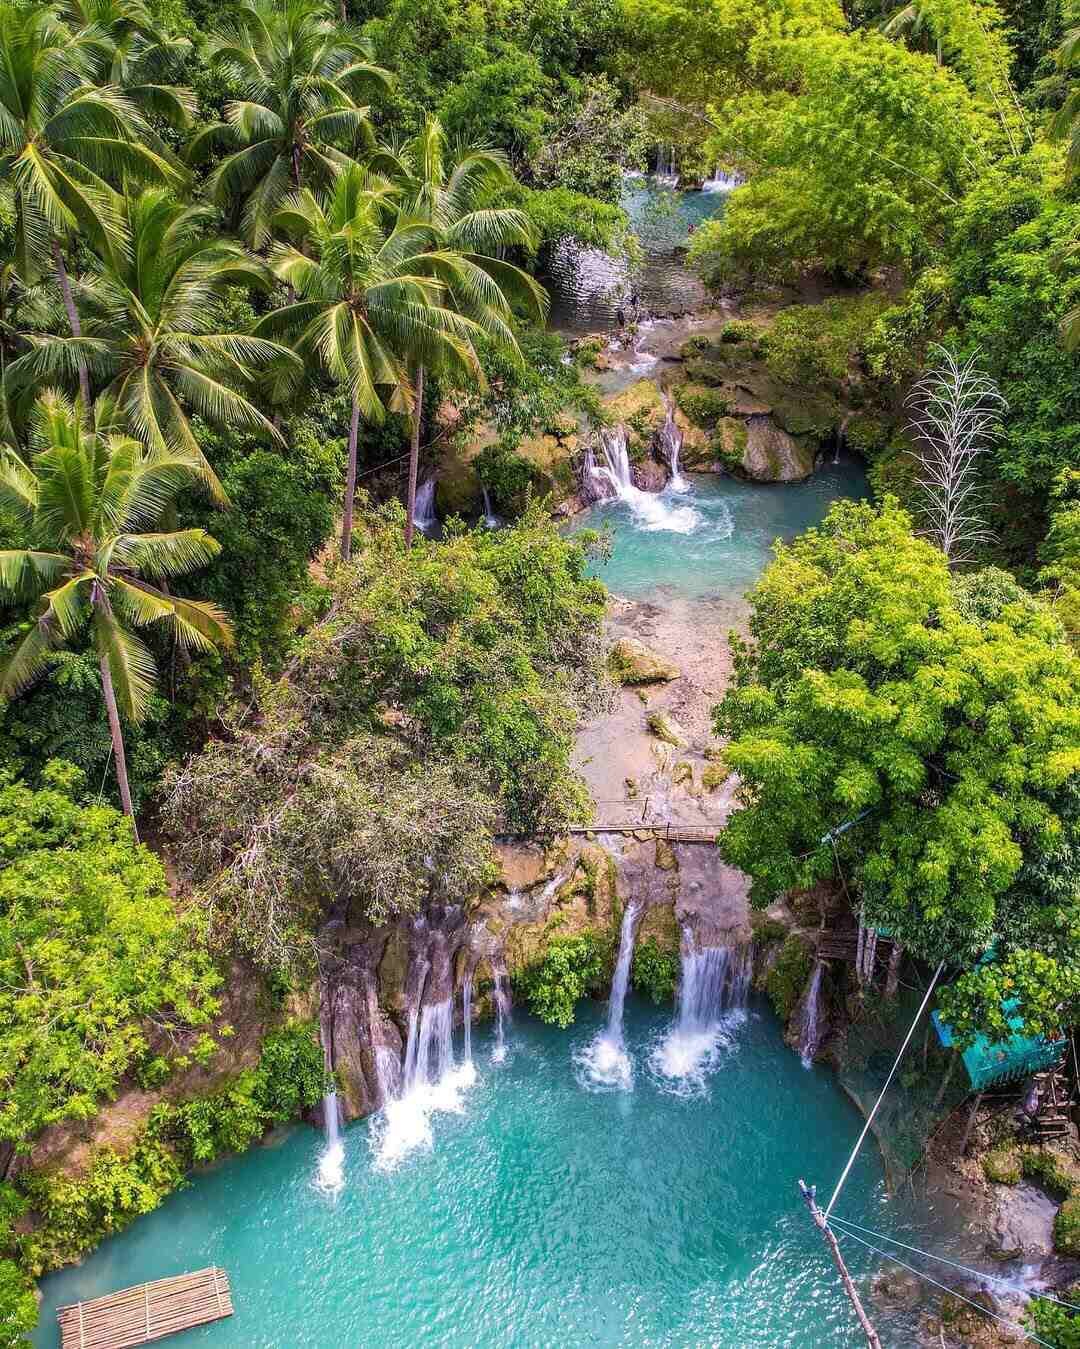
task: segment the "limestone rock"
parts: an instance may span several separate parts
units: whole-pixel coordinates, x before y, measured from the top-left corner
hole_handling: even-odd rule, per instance
[[[816,452],[813,446],[800,442],[783,430],[767,415],[752,415],[747,418],[747,440],[742,462],[742,472],[754,481],[769,482],[788,482],[799,481],[809,476],[813,471]]]
[[[545,878],[551,870],[549,860],[543,848],[532,844],[516,844],[504,843],[497,846],[497,853],[500,866],[500,881],[508,891],[519,891],[531,888]]]
[[[657,837],[655,843],[655,865],[658,869],[666,871],[678,871],[678,860],[671,846],[665,839]]]
[[[687,746],[688,740],[686,733],[676,720],[664,711],[657,711],[650,714],[647,719],[648,728],[651,733],[663,742],[677,748],[683,748]]]
[[[666,682],[679,678],[681,671],[675,663],[636,638],[625,637],[614,643],[609,656],[609,668],[613,677],[621,684],[632,685]]]

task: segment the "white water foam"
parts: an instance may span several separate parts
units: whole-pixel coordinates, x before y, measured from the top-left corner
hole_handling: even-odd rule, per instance
[[[323,1109],[326,1132],[326,1143],[320,1156],[318,1169],[313,1184],[318,1191],[328,1197],[337,1198],[345,1185],[344,1166],[345,1149],[340,1134],[340,1109],[336,1092],[329,1092],[324,1098]]]
[[[623,1034],[623,1017],[639,911],[637,906],[628,903],[622,918],[619,948],[610,996],[607,1026],[588,1044],[574,1052],[578,1083],[587,1090],[631,1090],[633,1085],[633,1064],[625,1046]]]

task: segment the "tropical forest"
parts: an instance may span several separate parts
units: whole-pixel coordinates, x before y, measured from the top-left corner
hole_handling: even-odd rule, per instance
[[[1080,1348],[1080,7],[1058,0],[0,0],[0,1349],[118,1349],[165,1339],[190,1349],[598,1347],[853,1349]]]

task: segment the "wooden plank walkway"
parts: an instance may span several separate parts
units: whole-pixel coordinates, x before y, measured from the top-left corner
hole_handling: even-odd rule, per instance
[[[91,1300],[59,1307],[57,1313],[61,1334],[61,1349],[122,1349],[159,1340],[177,1332],[233,1315],[228,1273],[222,1268],[210,1267],[199,1271],[135,1286]]]
[[[662,838],[667,841],[676,842],[716,844],[721,832],[709,827],[680,826],[658,822],[638,821],[614,824],[605,823],[568,827],[565,832],[572,835],[582,835],[606,833],[639,834]]]

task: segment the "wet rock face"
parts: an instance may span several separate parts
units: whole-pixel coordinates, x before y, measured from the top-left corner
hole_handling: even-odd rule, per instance
[[[796,482],[809,477],[813,471],[816,455],[816,446],[797,440],[777,424],[770,414],[754,414],[746,418],[747,433],[741,471],[751,480],[765,482]]]
[[[987,1253],[997,1260],[1008,1260],[1028,1256],[1049,1254],[1053,1249],[1054,1219],[1060,1205],[1038,1187],[1025,1181],[1015,1185],[997,1186],[996,1208],[987,1245]]]

